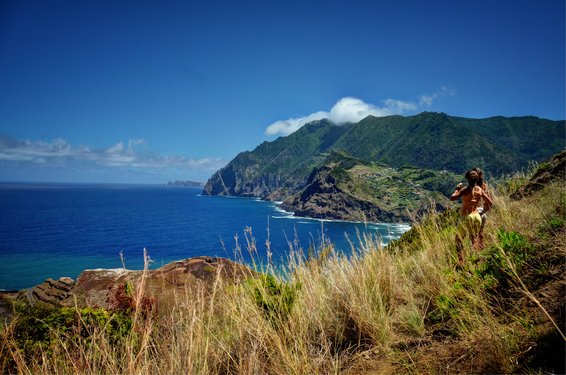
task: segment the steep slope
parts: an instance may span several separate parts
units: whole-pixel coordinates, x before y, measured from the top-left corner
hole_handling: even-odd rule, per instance
[[[491,140],[496,144],[511,150],[523,160],[528,160],[543,161],[549,158],[550,156],[564,148],[566,126],[565,121],[553,121],[532,116],[520,117],[509,117],[498,116],[496,117],[481,119],[470,119],[454,117],[454,121],[470,129]]]
[[[531,178],[510,195],[512,199],[520,199],[530,195],[539,190],[543,189],[548,184],[553,181],[561,181],[566,182],[566,151],[563,151],[556,155],[549,161],[540,164]]]
[[[312,122],[287,137],[281,137],[272,142],[264,142],[254,150],[241,153],[225,167],[214,174],[207,183],[203,191],[204,195],[225,195],[259,197],[263,199],[284,200],[298,193],[313,181],[309,177],[315,168],[321,168],[330,153],[336,151],[357,158],[359,166],[369,162],[380,163],[393,168],[414,168],[439,171],[444,170],[459,174],[472,167],[479,166],[492,176],[510,173],[527,167],[531,161],[540,161],[562,150],[566,141],[565,136],[566,122],[546,120],[535,117],[496,117],[485,119],[471,119],[449,116],[443,113],[424,112],[418,115],[406,117],[400,116],[375,117],[369,116],[357,123],[338,126],[326,120]],[[358,197],[357,203],[368,202],[378,198],[357,193],[349,195]],[[406,196],[398,202],[399,209],[406,210],[411,200],[410,196]],[[315,215],[315,211],[300,209],[298,204],[287,203],[307,215]],[[323,185],[333,183],[327,178],[333,174],[324,169],[331,174],[318,181]],[[355,185],[362,186],[367,183],[358,179]],[[375,194],[379,189],[365,189]],[[327,194],[324,199],[338,199]]]
[[[432,207],[437,210],[445,210],[449,200],[446,198],[459,180],[458,176],[446,171],[435,171],[408,167],[397,169],[373,162],[368,162],[348,156],[342,153],[332,152],[322,167],[313,170],[303,190],[285,200],[282,206],[300,216],[334,219],[365,221],[408,222]]]
[[[251,196],[265,198],[277,191],[279,196],[285,195],[287,191],[295,191],[296,187],[303,185],[314,166],[319,166],[324,157],[322,156],[349,127],[345,126],[337,126],[326,120],[311,122],[287,137],[281,137],[272,142],[264,142],[251,152],[247,151],[241,153],[226,166],[217,172],[209,179],[204,188],[203,195],[220,195]]]

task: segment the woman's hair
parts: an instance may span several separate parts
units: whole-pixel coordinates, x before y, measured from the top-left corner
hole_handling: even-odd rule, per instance
[[[475,171],[478,174],[479,178],[483,179],[483,172],[480,168],[476,167],[475,167],[471,169],[471,171]]]
[[[483,175],[482,171],[478,168],[476,167],[466,172],[465,177],[470,187],[478,186],[482,187],[483,185]]]

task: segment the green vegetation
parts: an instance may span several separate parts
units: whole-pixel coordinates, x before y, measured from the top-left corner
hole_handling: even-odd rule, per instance
[[[512,270],[510,269],[511,265],[521,271],[529,260],[530,261],[533,255],[534,248],[527,238],[516,232],[507,232],[504,230],[498,230],[497,234],[498,242],[487,249],[483,254],[484,262],[476,271],[478,275],[485,280],[484,285],[491,289],[496,289],[501,293],[505,293],[509,285],[510,280],[514,276]]]
[[[260,197],[281,200],[300,191],[313,170],[322,166],[331,152],[353,156],[362,165],[371,162],[401,170],[397,173],[404,174],[403,169],[407,167],[417,174],[423,169],[438,171],[446,170],[460,175],[471,167],[478,166],[496,176],[526,168],[531,161],[540,161],[562,150],[566,141],[564,133],[565,122],[547,120],[534,117],[497,117],[486,119],[471,119],[449,116],[445,114],[427,112],[414,116],[368,117],[355,124],[337,126],[325,120],[310,123],[288,136],[279,138],[272,142],[264,142],[252,151],[242,152],[225,167],[212,176],[205,187],[204,193],[214,195],[219,194]],[[428,180],[421,176],[423,189],[447,194],[448,184],[440,179]],[[352,169],[355,165],[345,165],[344,170]],[[402,194],[399,199],[407,205]]]
[[[414,216],[419,215],[433,207],[440,210],[445,209],[449,203],[448,197],[461,178],[453,173],[446,171],[428,170],[410,167],[395,169],[379,163],[365,161],[348,155],[344,152],[336,152],[332,151],[324,162],[324,168],[316,169],[311,175],[304,190],[291,202],[300,209],[311,204],[310,200],[320,207],[327,208],[329,217],[345,219],[356,220],[362,220],[366,217],[370,217],[371,211],[386,212],[389,216],[406,222],[414,221]],[[338,202],[326,199],[324,195],[331,191],[343,194]],[[384,221],[387,219],[377,217],[378,220]],[[343,210],[345,205],[348,211]],[[325,177],[327,173],[331,177]],[[291,209],[297,209],[292,205]]]
[[[39,353],[53,354],[55,349],[64,341],[73,345],[91,346],[93,338],[93,333],[97,331],[103,332],[110,342],[115,345],[128,336],[132,327],[131,315],[120,312],[111,312],[101,308],[72,308],[64,307],[60,308],[42,304],[34,307],[20,305],[16,310],[18,317],[13,328],[13,334],[18,347],[22,350],[23,356],[28,359]]]
[[[534,194],[520,200],[513,200],[496,190],[492,191],[494,206],[485,225],[485,248],[479,252],[465,242],[465,261],[459,262],[454,239],[455,212],[451,210],[429,216],[388,247],[382,249],[380,239],[361,235],[361,242],[348,258],[328,247],[312,250],[306,259],[301,248],[295,251],[282,273],[263,273],[238,284],[218,276],[210,286],[195,284],[176,296],[174,307],[158,317],[149,297],[140,292],[137,285],[125,285],[117,291],[115,308],[111,311],[93,308],[22,309],[0,334],[0,373],[153,374],[185,373],[198,374],[274,374],[385,373],[564,373],[564,338],[560,328],[564,326],[564,295],[566,203],[563,182],[552,182]],[[336,174],[348,177],[386,172],[379,164],[346,165]],[[434,175],[418,172],[422,180],[432,179]],[[403,170],[409,175],[417,173],[411,168]]]
[[[272,275],[268,274],[261,274],[258,278],[247,280],[258,307],[263,310],[265,316],[271,323],[276,325],[287,320],[292,309],[297,293],[300,289],[300,285],[293,286],[278,280]]]

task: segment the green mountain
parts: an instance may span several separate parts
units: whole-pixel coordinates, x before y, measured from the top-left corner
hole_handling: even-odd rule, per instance
[[[426,112],[413,116],[368,117],[355,124],[337,125],[325,120],[312,122],[286,137],[281,137],[271,142],[264,142],[252,151],[242,152],[226,166],[214,174],[205,185],[203,194],[259,197],[263,199],[280,200],[289,199],[299,193],[317,178],[311,174],[323,166],[332,169],[347,162],[335,160],[333,165],[329,159],[349,158],[365,168],[374,169],[379,165],[399,170],[394,172],[402,175],[404,170],[414,170],[416,174],[436,174],[446,171],[460,175],[471,167],[478,166],[486,171],[487,175],[496,176],[527,168],[530,162],[543,160],[564,149],[566,122],[548,120],[530,116],[524,117],[496,117],[484,119],[473,119],[450,116],[443,113]],[[368,190],[364,186],[375,186],[378,182],[356,177],[357,169],[338,167],[347,171],[348,176],[361,186],[353,190],[366,192],[364,197],[357,193],[350,195],[370,201],[369,195],[379,193],[373,188]],[[432,192],[437,191],[446,195],[446,191],[423,189]],[[408,177],[405,182],[410,185],[414,182]],[[365,175],[376,175],[368,170]]]
[[[498,117],[486,119],[469,119],[449,116],[442,113],[425,113],[409,117],[395,116],[378,118],[370,116],[351,127],[335,144],[333,148],[346,150],[355,157],[381,162],[394,167],[409,166],[434,169],[444,169],[458,173],[462,173],[474,166],[479,166],[493,175],[512,172],[527,166],[531,160],[539,161],[547,158],[565,147],[565,122],[540,119],[535,117],[516,117],[512,118]]]
[[[203,194],[212,195],[224,195],[257,197],[266,198],[276,192],[278,197],[284,197],[289,192],[294,192],[303,185],[313,168],[320,166],[325,158],[325,154],[347,130],[349,126],[337,126],[326,120],[311,122],[287,137],[281,137],[272,142],[264,142],[254,150],[240,153],[226,166],[217,172],[210,178],[205,186]]]
[[[322,167],[315,168],[309,177],[304,189],[286,199],[281,206],[285,209],[292,211],[298,216],[359,221],[386,222],[409,222],[431,209],[442,211],[448,207],[449,201],[447,197],[451,194],[455,185],[462,179],[457,175],[447,171],[437,171],[411,167],[393,168],[379,163],[366,161],[333,151]]]

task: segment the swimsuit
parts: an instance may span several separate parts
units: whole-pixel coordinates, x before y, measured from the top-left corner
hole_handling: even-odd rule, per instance
[[[457,229],[458,233],[463,237],[467,234],[474,236],[478,235],[480,231],[482,224],[482,218],[478,211],[475,211],[467,215],[461,215],[459,221]]]

